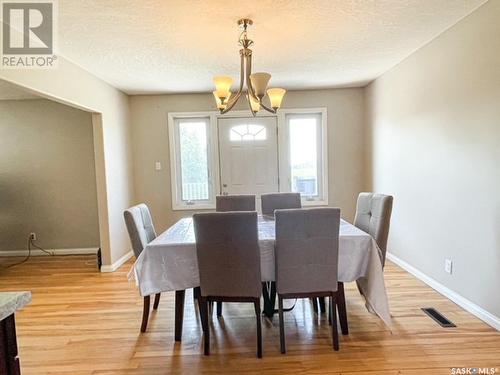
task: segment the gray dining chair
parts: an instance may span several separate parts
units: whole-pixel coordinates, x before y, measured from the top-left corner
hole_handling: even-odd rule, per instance
[[[393,197],[388,195],[379,194],[368,192],[364,192],[359,194],[357,202],[356,212],[354,221],[354,225],[360,229],[370,234],[374,239],[382,253],[382,266],[384,267],[385,263],[389,230],[393,203]]]
[[[124,211],[124,218],[132,246],[133,251],[136,258],[140,255],[148,243],[155,239],[157,235],[155,230],[150,212],[148,208],[145,204],[141,203]],[[181,341],[182,331],[183,310],[185,290],[176,291],[175,300],[176,307],[175,320],[175,341]],[[145,332],[147,327],[150,308],[150,296],[144,296],[143,312],[141,328],[141,332]],[[161,294],[157,293],[154,300],[153,309],[158,309]]]
[[[153,224],[150,212],[147,206],[143,203],[132,207],[124,211],[124,217],[135,258],[138,258],[147,244],[156,238],[157,235]],[[146,331],[149,316],[150,302],[150,296],[145,296],[144,298],[142,324],[141,325],[141,333]],[[158,308],[161,294],[157,293],[155,296],[155,300],[153,306],[155,310]]]
[[[255,211],[255,195],[221,195],[216,197],[216,212],[241,211]]]
[[[204,334],[204,355],[210,355],[210,329],[208,321],[209,302],[250,302],[254,304],[257,326],[257,357],[262,358],[262,342],[260,308],[261,283],[260,262],[260,252],[258,243],[257,212],[225,212],[223,213],[202,213],[193,215],[193,220],[196,242],[196,249],[200,281],[200,295],[198,299]]]
[[[220,195],[216,197],[216,212],[245,211],[255,211],[255,195]],[[217,315],[218,317],[222,316],[222,302],[217,302]]]
[[[278,306],[280,330],[280,346],[282,354],[286,352],[283,306],[283,300],[293,298],[307,298],[330,297],[329,319],[332,326],[332,338],[334,350],[339,350],[339,343],[336,317],[337,303],[343,290],[339,288],[338,279],[339,234],[340,216],[340,208],[312,208],[310,209],[288,209],[275,211],[276,227],[275,260],[276,288],[278,296]]]
[[[278,209],[284,209],[301,208],[301,202],[300,193],[267,193],[261,195],[261,202],[262,214],[269,216],[274,216],[274,211]]]

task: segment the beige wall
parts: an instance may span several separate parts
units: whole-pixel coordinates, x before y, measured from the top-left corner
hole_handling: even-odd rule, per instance
[[[368,144],[372,157],[368,159],[367,179],[371,179],[373,190],[395,195],[394,208],[389,244],[389,251],[432,278],[500,318],[500,174],[500,1],[492,0],[375,81],[367,89],[367,108]],[[444,272],[444,258],[453,260],[453,275]]]
[[[103,265],[108,266],[115,262],[130,251],[131,247],[126,229],[123,220],[123,210],[128,207],[134,200],[132,161],[131,150],[129,100],[128,96],[59,55],[57,69],[0,69],[0,78],[28,89],[41,96],[88,111],[93,113],[94,136],[100,241],[103,252]]]
[[[74,108],[46,100],[9,100],[0,102],[0,199],[2,206],[0,213],[0,250],[21,250],[26,249],[29,232],[37,232],[38,244],[48,249],[95,248],[99,247],[99,237],[92,123],[91,114]]]
[[[158,230],[164,230],[180,217],[191,215],[190,211],[172,211],[171,200],[170,169],[167,118],[168,112],[185,112],[214,110],[214,103],[212,94],[191,94],[185,95],[131,96],[131,112],[133,132],[134,166],[136,201],[149,203]],[[343,216],[349,219],[353,218],[357,194],[363,189],[364,132],[364,119],[363,115],[364,101],[363,89],[338,89],[332,90],[296,91],[287,93],[284,104],[287,108],[328,107],[329,175],[329,205],[341,207]],[[155,161],[160,161],[163,167],[163,171],[155,171]],[[240,109],[247,109],[243,105]]]

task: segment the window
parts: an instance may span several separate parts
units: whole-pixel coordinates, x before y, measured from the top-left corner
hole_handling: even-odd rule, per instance
[[[266,128],[261,125],[250,124],[246,125],[237,125],[232,127],[230,131],[230,141],[248,141],[265,140],[267,139]]]
[[[207,126],[205,121],[187,119],[178,122],[180,150],[181,184],[182,201],[196,201],[209,199],[208,158]]]
[[[283,110],[282,119],[282,131],[286,136],[281,138],[280,147],[283,151],[280,164],[286,167],[281,169],[284,183],[279,187],[283,191],[300,192],[304,205],[315,205],[328,204],[327,194],[328,190],[327,185],[326,118],[326,108],[316,110]]]
[[[169,116],[169,125],[172,180],[172,191],[173,205],[174,209],[184,209],[211,208],[213,205],[213,193],[214,189],[211,176],[212,162],[210,116],[204,117],[181,117]]]

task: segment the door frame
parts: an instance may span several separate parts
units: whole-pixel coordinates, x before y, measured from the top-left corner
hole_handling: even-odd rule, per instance
[[[249,118],[274,118],[276,126],[276,148],[277,152],[276,156],[277,170],[278,173],[277,178],[278,193],[280,190],[280,163],[279,132],[279,128],[278,117],[276,114],[262,113],[264,114],[258,113],[254,116],[243,110],[233,111],[229,114],[223,115],[219,114],[215,116],[215,124],[217,136],[216,142],[217,146],[217,154],[216,158],[217,162],[218,175],[217,188],[218,194],[222,194],[222,184],[221,177],[222,179],[221,152],[221,147],[219,125],[219,119],[226,119]]]

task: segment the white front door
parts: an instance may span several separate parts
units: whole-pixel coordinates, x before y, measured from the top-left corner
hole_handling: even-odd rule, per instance
[[[219,136],[220,158],[221,193],[225,195],[238,194],[256,194],[256,207],[260,212],[260,194],[278,191],[278,163],[277,140],[277,123],[275,117],[253,117],[249,118],[218,118],[218,130]]]

